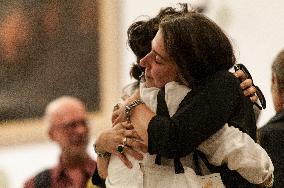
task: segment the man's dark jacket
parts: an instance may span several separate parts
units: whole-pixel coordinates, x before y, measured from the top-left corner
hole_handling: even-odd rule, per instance
[[[268,123],[259,130],[259,141],[261,146],[266,150],[272,161],[275,169],[274,172],[274,188],[284,188],[284,110],[282,110],[282,111],[278,113],[273,117],[271,119]]]

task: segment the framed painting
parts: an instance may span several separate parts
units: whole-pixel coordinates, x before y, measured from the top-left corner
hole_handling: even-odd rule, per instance
[[[99,54],[98,14],[96,1],[89,0],[47,1],[36,0],[28,1],[17,1],[11,1],[1,2],[0,17],[0,102],[0,121],[19,119],[33,118],[42,116],[46,105],[52,100],[63,95],[71,95],[79,98],[86,103],[88,111],[96,111],[100,109],[100,77]]]

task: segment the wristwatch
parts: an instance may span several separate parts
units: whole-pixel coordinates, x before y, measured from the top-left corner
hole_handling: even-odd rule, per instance
[[[135,107],[141,104],[145,104],[144,103],[141,99],[138,99],[136,100],[130,104],[128,105],[126,105],[125,110],[125,114],[127,121],[128,122],[130,123],[131,110]]]

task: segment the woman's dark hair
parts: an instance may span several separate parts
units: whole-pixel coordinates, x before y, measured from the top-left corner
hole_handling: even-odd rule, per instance
[[[138,60],[142,59],[147,54],[151,51],[151,42],[152,40],[155,36],[158,30],[158,26],[159,22],[156,18],[153,18],[146,21],[139,21],[135,22],[129,27],[127,31],[128,39],[128,44],[129,46],[136,56]]]
[[[128,44],[129,46],[136,56],[137,60],[135,64],[133,64],[130,71],[130,75],[137,80],[139,80],[141,75],[144,70],[139,66],[139,61],[151,51],[151,42],[158,30],[158,23],[157,19],[153,18],[146,21],[138,21],[134,23],[129,27],[127,32],[128,38]]]
[[[227,70],[233,66],[235,62],[235,58],[232,46],[228,38],[221,29],[215,23],[205,16],[199,13],[192,11],[184,14],[167,16],[161,21],[160,26],[162,30],[166,50],[179,67],[183,77],[190,83],[192,79],[199,80],[219,70]]]
[[[161,9],[157,16],[151,19],[139,21],[134,22],[128,29],[127,32],[128,40],[128,44],[131,49],[134,53],[136,55],[137,59],[136,63],[132,65],[132,67],[130,71],[130,75],[134,78],[138,80],[140,79],[139,75],[140,76],[144,70],[139,66],[139,61],[148,54],[151,50],[151,42],[155,36],[159,28],[159,24],[162,19],[167,16],[172,15],[180,15],[188,12],[188,9],[187,4],[179,4],[180,6],[179,10],[178,8],[169,7]]]

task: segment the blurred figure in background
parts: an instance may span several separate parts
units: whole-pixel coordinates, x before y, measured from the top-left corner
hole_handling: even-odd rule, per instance
[[[48,134],[51,140],[55,141],[61,149],[61,154],[59,160],[58,165],[53,168],[44,170],[25,182],[24,188],[35,188],[39,187],[44,188],[60,188],[64,187],[81,188],[86,187],[96,167],[96,162],[90,158],[86,151],[89,139],[89,129],[87,123],[87,113],[84,104],[77,98],[67,96],[63,96],[51,102],[47,107],[45,113],[45,120],[48,127]]]
[[[270,119],[270,121],[259,130],[259,140],[261,145],[267,152],[271,158],[275,168],[274,173],[274,186],[272,187],[279,188],[283,188],[284,186],[284,147],[283,149],[284,143],[284,136],[283,138],[284,132],[284,50],[282,50],[277,56],[272,65],[272,82],[271,87],[272,97],[274,105],[274,108],[276,112],[275,116]]]

